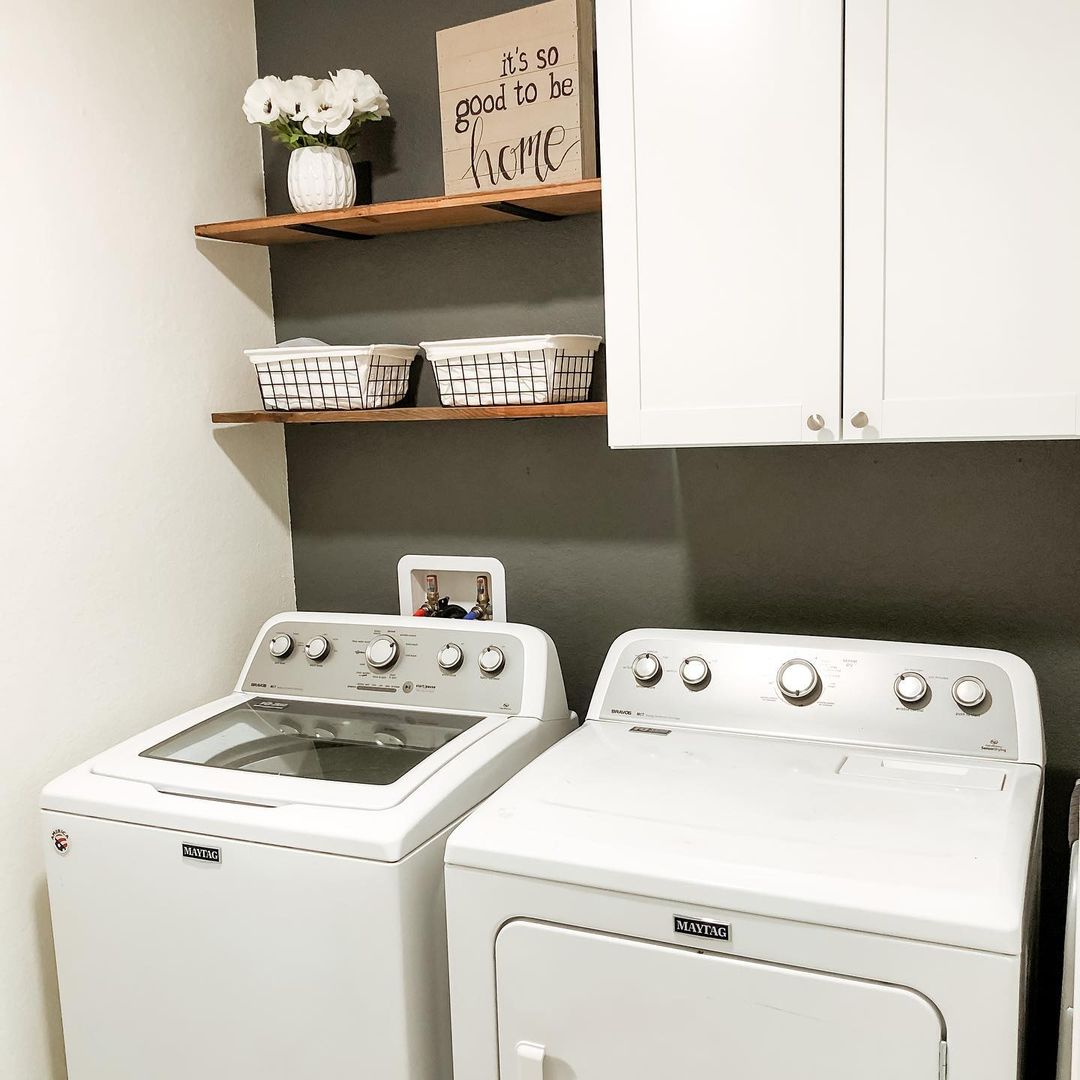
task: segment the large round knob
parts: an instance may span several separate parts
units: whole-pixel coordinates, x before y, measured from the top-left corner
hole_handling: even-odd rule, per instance
[[[901,702],[907,704],[916,704],[924,699],[928,691],[928,685],[926,680],[920,673],[912,671],[904,671],[894,681],[894,693]]]
[[[272,636],[269,642],[268,650],[273,657],[279,659],[284,659],[290,655],[294,647],[294,641],[291,635],[283,633]]]
[[[710,678],[710,669],[708,663],[702,657],[692,656],[683,660],[680,666],[680,677],[687,686],[694,687],[703,686]]]
[[[651,651],[637,655],[632,663],[631,668],[635,680],[640,684],[647,684],[657,681],[662,673],[662,666],[660,661]]]
[[[952,689],[952,694],[955,701],[961,707],[970,709],[978,707],[985,701],[987,694],[986,686],[979,678],[972,676],[965,676],[955,682]]]
[[[329,654],[331,650],[331,645],[328,639],[324,636],[318,635],[309,640],[305,647],[305,653],[308,659],[317,662],[323,661]]]
[[[385,669],[393,665],[398,657],[399,646],[395,639],[385,635],[374,638],[368,645],[365,651],[365,658],[369,666],[378,670]]]
[[[782,665],[777,674],[777,683],[782,694],[790,701],[802,701],[812,696],[820,685],[820,678],[814,664],[802,659],[792,659]]]
[[[491,645],[486,647],[479,655],[478,662],[481,671],[488,675],[497,675],[505,665],[505,657],[503,651],[496,646]]]
[[[449,672],[457,670],[462,664],[464,657],[461,647],[455,643],[451,643],[444,645],[437,655],[437,662],[439,667],[443,670]]]

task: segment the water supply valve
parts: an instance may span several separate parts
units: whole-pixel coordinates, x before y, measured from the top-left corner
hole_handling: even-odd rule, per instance
[[[476,603],[464,617],[468,620],[477,620],[490,621],[492,617],[492,605],[490,595],[489,580],[486,575],[476,575]]]
[[[425,601],[413,612],[414,616],[421,617],[435,616],[439,609],[440,603],[438,580],[437,574],[427,574],[425,581]]]

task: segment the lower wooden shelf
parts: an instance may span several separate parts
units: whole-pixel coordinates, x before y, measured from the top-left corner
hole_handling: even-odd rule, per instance
[[[586,402],[567,404],[467,407],[402,407],[375,410],[261,411],[219,412],[212,413],[212,421],[217,424],[273,423],[290,424],[354,423],[422,421],[532,419],[562,417],[606,416],[607,402]]]

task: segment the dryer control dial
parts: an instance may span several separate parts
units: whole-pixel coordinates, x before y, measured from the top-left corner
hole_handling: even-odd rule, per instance
[[[894,683],[894,691],[897,698],[904,704],[916,704],[924,700],[928,692],[928,685],[924,675],[914,671],[905,671],[898,675]]]
[[[820,676],[812,663],[803,659],[793,659],[784,663],[777,672],[776,681],[781,692],[786,699],[793,702],[804,701],[812,696],[820,687]]]
[[[277,659],[284,659],[292,653],[294,646],[294,641],[291,635],[286,633],[274,635],[269,641],[268,648],[270,655]]]
[[[648,685],[658,681],[662,674],[662,664],[656,655],[650,652],[637,655],[632,663],[631,668],[634,678],[639,684]]]
[[[395,663],[399,654],[399,646],[395,639],[386,635],[381,635],[371,640],[365,650],[365,658],[369,666],[377,670],[387,669]]]
[[[319,635],[310,639],[305,646],[305,653],[308,658],[315,662],[321,662],[330,654],[331,648],[329,640],[325,636]]]
[[[479,654],[478,663],[481,671],[488,675],[497,675],[502,671],[505,665],[505,656],[501,648],[490,644]]]
[[[982,680],[973,676],[964,676],[957,680],[952,687],[952,694],[955,701],[959,706],[969,709],[978,708],[987,698],[987,689]]]

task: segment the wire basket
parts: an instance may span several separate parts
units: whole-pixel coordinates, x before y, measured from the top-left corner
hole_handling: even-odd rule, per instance
[[[264,407],[268,411],[366,410],[389,407],[401,401],[407,395],[410,368],[417,351],[414,345],[331,346],[307,339],[285,343],[277,348],[245,351],[256,371]]]
[[[577,335],[550,335],[541,337],[518,337],[429,342],[421,345],[432,365],[442,404],[446,406],[492,406],[582,402],[588,400],[595,356],[601,338]]]

